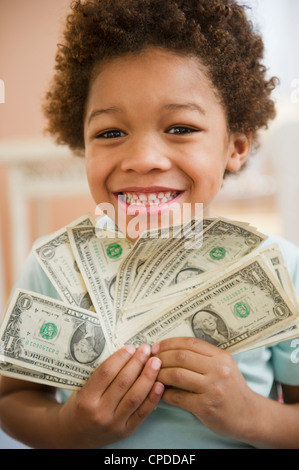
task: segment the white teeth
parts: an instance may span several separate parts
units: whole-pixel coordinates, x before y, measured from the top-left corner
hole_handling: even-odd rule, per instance
[[[176,191],[168,191],[164,192],[160,191],[156,193],[127,192],[121,194],[123,200],[125,198],[126,203],[130,205],[135,205],[150,206],[162,204],[167,202],[175,198],[180,193]]]

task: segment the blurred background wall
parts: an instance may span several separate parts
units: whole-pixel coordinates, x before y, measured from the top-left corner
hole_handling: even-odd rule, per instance
[[[45,122],[41,109],[41,103],[53,74],[56,46],[60,39],[66,15],[69,9],[70,0],[0,0],[0,79],[5,86],[5,98],[0,105],[0,189],[1,193],[0,212],[0,275],[1,279],[0,304],[1,311],[8,295],[24,261],[24,257],[37,237],[55,230],[88,211],[94,212],[94,205],[89,195],[84,173],[84,162],[71,157],[67,149],[58,149],[44,137]]]
[[[53,72],[56,45],[59,41],[70,0],[0,0],[0,233],[0,321],[9,293],[32,243],[36,238],[59,228],[88,211],[94,213],[95,206],[89,194],[84,171],[84,162],[71,156],[67,149],[57,147],[43,135],[45,121],[41,111],[41,102],[46,91]],[[269,68],[269,75],[277,75],[282,82],[275,93],[278,111],[277,118],[268,131],[261,136],[261,147],[244,172],[225,181],[223,188],[213,207],[214,213],[241,220],[249,221],[260,229],[285,236],[299,245],[299,184],[299,63],[298,56],[299,34],[298,26],[299,10],[299,0],[249,0],[245,3],[251,7],[248,14],[256,26],[263,33],[265,42],[265,61]],[[0,448],[23,447],[0,433]]]
[[[273,95],[276,101],[277,111],[277,117],[271,124],[269,129],[261,133],[260,139],[261,145],[259,151],[252,158],[246,172],[230,179],[224,184],[223,189],[216,202],[215,209],[225,215],[241,219],[245,218],[256,224],[260,228],[271,233],[284,236],[296,244],[299,245],[299,214],[297,208],[299,201],[299,187],[298,183],[299,169],[299,60],[298,55],[299,33],[298,25],[299,17],[299,0],[242,0],[241,3],[249,6],[248,15],[256,27],[263,35],[265,46],[265,63],[268,69],[268,76],[275,76],[279,78],[280,82]]]

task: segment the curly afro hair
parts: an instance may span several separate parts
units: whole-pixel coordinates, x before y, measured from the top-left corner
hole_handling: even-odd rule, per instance
[[[204,66],[225,110],[230,132],[252,132],[254,142],[259,129],[267,127],[269,120],[275,118],[275,105],[270,96],[276,85],[276,78],[266,79],[266,67],[260,62],[263,57],[264,47],[262,39],[246,16],[245,7],[240,5],[234,0],[104,0],[80,1],[71,2],[72,13],[68,15],[64,35],[64,44],[59,44],[56,59],[55,74],[44,104],[44,112],[49,123],[47,131],[56,138],[57,143],[66,144],[77,153],[84,151],[84,139],[83,128],[85,107],[94,70],[100,63],[129,53],[137,54],[147,47],[161,47],[177,53],[197,57]]]

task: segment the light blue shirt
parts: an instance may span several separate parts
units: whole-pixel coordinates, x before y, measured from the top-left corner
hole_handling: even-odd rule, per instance
[[[161,401],[158,406],[133,435],[126,439],[107,447],[109,449],[218,449],[225,448],[229,449],[250,448],[247,444],[222,437],[215,434],[206,427],[192,414],[179,408],[167,404]],[[265,347],[234,355],[235,360],[249,387],[257,393],[277,400],[277,383],[299,386],[299,364],[296,360],[294,345],[297,345],[293,339],[269,347]],[[45,274],[32,253],[28,257],[21,275],[15,286],[31,290],[60,300],[59,295]],[[299,248],[287,241],[277,237],[270,237],[263,245],[277,242],[280,247],[287,267],[296,289],[299,294]],[[61,395],[63,402],[67,399],[71,392],[61,389]],[[299,361],[299,351],[296,357]]]

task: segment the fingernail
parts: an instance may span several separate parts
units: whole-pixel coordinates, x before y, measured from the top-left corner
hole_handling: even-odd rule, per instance
[[[151,365],[152,369],[157,370],[161,367],[161,360],[157,358],[153,358],[152,363],[151,361]]]
[[[159,351],[159,343],[157,343],[153,345],[151,349],[153,355],[157,354]]]
[[[129,344],[129,345],[124,346],[124,349],[131,355],[133,355],[135,352],[135,347],[133,345]]]
[[[140,347],[140,348],[144,354],[149,355],[150,355],[151,351],[151,347],[149,345],[145,344]]]
[[[164,385],[162,383],[158,382],[156,382],[154,386],[154,390],[157,395],[159,395],[163,393],[164,391]]]

